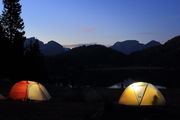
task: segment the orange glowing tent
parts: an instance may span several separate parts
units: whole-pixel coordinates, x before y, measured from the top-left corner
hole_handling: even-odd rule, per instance
[[[37,82],[31,81],[19,81],[21,82],[17,82],[11,89],[9,93],[9,98],[15,100],[20,100],[24,101],[29,100],[42,101],[46,101],[50,99],[51,97],[50,95],[44,86]]]

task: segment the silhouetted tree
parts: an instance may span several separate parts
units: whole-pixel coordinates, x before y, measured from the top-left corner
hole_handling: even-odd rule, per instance
[[[1,23],[1,18],[0,20],[0,55],[2,56],[4,52],[3,51],[4,46],[6,46],[5,43],[7,42],[5,38],[5,35],[3,27]]]
[[[24,29],[24,24],[23,20],[20,15],[21,13],[21,9],[20,0],[3,0],[4,9],[3,9],[1,18],[1,22],[2,28],[4,35],[3,35],[5,39],[3,39],[5,44],[2,48],[4,49],[6,46],[8,49],[7,51],[3,50],[6,52],[5,54],[9,57],[5,57],[9,60],[7,61],[6,62],[6,68],[7,68],[12,71],[9,71],[16,76],[19,74],[20,75],[22,71],[16,71],[19,69],[23,70],[20,68],[23,64],[24,48],[24,43],[25,37],[24,35],[25,33],[23,29]],[[8,51],[10,52],[7,52]]]
[[[2,24],[5,32],[5,36],[11,44],[12,45],[12,49],[13,55],[23,56],[24,52],[24,42],[25,38],[24,35],[25,33],[23,29],[24,29],[24,24],[23,20],[20,15],[21,13],[21,6],[19,2],[21,0],[3,0],[4,7],[1,20],[2,20]]]
[[[0,71],[1,77],[4,77],[2,76],[6,74],[3,73],[6,73],[7,75],[8,71],[8,67],[9,63],[8,65],[9,58],[9,54],[11,50],[10,49],[10,44],[6,37],[5,36],[5,32],[2,24],[1,17],[0,15],[0,58],[1,56],[0,63],[1,68]]]

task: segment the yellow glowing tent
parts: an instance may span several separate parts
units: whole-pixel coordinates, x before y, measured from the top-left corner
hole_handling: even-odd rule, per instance
[[[134,83],[127,87],[124,91],[119,100],[119,104],[130,105],[140,106],[144,106],[161,105],[165,105],[165,99],[161,93],[156,87],[149,83],[141,82],[136,82],[138,83]]]

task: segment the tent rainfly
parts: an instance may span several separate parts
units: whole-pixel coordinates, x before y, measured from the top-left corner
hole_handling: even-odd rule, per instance
[[[165,99],[161,93],[156,87],[149,83],[141,82],[137,82],[135,83],[134,83],[128,86],[124,91],[119,100],[119,104],[129,105],[138,106],[150,106],[165,105]]]
[[[14,85],[11,89],[9,93],[9,96],[8,97],[13,100],[20,100],[25,101],[29,100],[40,101],[46,101],[50,99],[51,97],[50,95],[44,86],[37,82],[31,81],[22,81],[18,82],[15,84]]]

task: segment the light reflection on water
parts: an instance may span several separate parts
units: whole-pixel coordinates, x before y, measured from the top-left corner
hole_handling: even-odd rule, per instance
[[[126,79],[119,83],[117,83],[107,88],[115,89],[120,88],[125,88],[132,84],[136,82],[143,82],[140,80],[135,80],[131,78],[127,78],[129,79]],[[164,86],[162,86],[155,84],[156,88],[161,89],[166,89],[166,87]]]
[[[164,88],[164,86],[168,88],[177,88],[180,86],[177,84],[177,80],[180,80],[179,71],[163,70],[117,70],[119,69],[109,70],[104,69],[100,70],[82,71],[79,72],[73,73],[72,72],[71,76],[64,75],[64,76],[60,74],[54,75],[49,77],[48,81],[58,87],[64,87],[64,86],[72,88],[70,87],[102,87],[107,88],[114,85],[118,86],[116,85],[122,86],[118,84],[120,83],[124,83],[123,86],[127,86],[131,83],[136,81],[139,82],[147,82],[157,86],[160,87]]]

